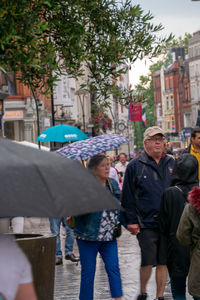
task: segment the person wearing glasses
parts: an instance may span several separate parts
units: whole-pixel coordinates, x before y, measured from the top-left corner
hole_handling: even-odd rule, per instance
[[[124,208],[127,221],[127,228],[132,234],[137,236],[141,252],[140,285],[140,292],[137,298],[139,300],[146,300],[147,296],[146,287],[152,271],[152,267],[156,266],[156,283],[157,287],[156,294],[156,299],[164,299],[164,290],[167,277],[167,269],[166,265],[167,253],[166,238],[159,233],[158,222],[158,216],[162,195],[164,191],[170,184],[171,175],[173,170],[175,160],[163,152],[165,138],[163,130],[157,126],[153,126],[146,129],[144,133],[144,150],[134,159],[128,164],[125,175],[122,192],[122,205]]]

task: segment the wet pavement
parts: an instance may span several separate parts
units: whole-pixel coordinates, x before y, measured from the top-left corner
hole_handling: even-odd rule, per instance
[[[135,300],[139,290],[139,278],[140,256],[140,252],[136,237],[131,235],[129,232],[124,229],[122,236],[118,239],[119,257],[120,267],[123,285],[123,289],[124,295],[123,300]],[[64,260],[63,265],[56,266],[55,275],[55,285],[54,300],[78,300],[80,279],[80,264],[72,263],[74,262]],[[107,277],[102,260],[98,255],[95,282],[95,287],[94,300],[106,300],[111,299]],[[26,218],[25,223],[25,233],[40,233],[44,234],[50,232],[49,227],[48,219]],[[156,288],[155,283],[155,270],[153,270],[151,278],[148,284],[147,290],[149,297],[148,299],[155,299]],[[165,299],[172,300],[169,284],[166,285]],[[74,252],[78,256],[78,250],[75,242]],[[62,242],[62,246],[64,239],[63,230],[61,230]],[[186,299],[192,299],[189,295]]]

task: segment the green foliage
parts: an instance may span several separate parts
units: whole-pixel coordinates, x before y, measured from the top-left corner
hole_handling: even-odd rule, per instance
[[[162,29],[161,25],[153,25],[152,21],[153,17],[149,11],[146,15],[139,5],[133,5],[131,0],[120,1],[108,0],[48,0],[2,0],[0,8],[0,65],[16,72],[23,82],[41,90],[49,90],[60,74],[65,73],[76,78],[81,76],[85,73],[85,69],[89,69],[89,74],[82,88],[87,88],[91,93],[95,93],[100,102],[105,102],[111,94],[116,93],[119,99],[130,100],[130,91],[115,89],[116,81],[119,76],[127,71],[127,67],[137,59],[141,59],[145,56],[154,57],[161,53],[163,45],[172,38],[158,38],[156,34]]]
[[[189,53],[188,52],[188,44],[189,40],[192,36],[193,35],[189,33],[185,33],[185,34],[182,38],[182,36],[177,37],[179,38],[174,38],[170,41],[166,43],[166,45],[168,48],[179,47],[185,47],[185,54]]]
[[[112,121],[108,116],[107,111],[104,105],[102,104],[93,103],[92,106],[92,121],[94,128],[95,135],[98,135],[100,132],[101,129],[105,134],[107,130],[111,130],[112,128]]]
[[[133,126],[134,130],[134,144],[136,147],[135,151],[137,152],[143,149],[144,148],[143,143],[143,134],[145,130],[144,125],[143,127],[142,122],[134,122]]]

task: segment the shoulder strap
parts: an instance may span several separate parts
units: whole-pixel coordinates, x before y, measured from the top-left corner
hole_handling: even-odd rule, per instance
[[[182,193],[183,193],[182,189],[178,186],[176,185],[175,187]]]
[[[185,199],[184,205],[186,205],[188,202],[187,198],[184,193],[180,187],[176,185],[177,186],[173,186],[176,188],[181,192]]]

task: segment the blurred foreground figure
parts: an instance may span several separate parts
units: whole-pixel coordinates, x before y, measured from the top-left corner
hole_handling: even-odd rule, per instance
[[[3,300],[37,300],[33,284],[32,272],[31,271],[31,266],[28,260],[23,252],[17,244],[13,235],[6,235],[0,234],[0,294]]]
[[[198,162],[194,155],[187,153],[179,157],[176,161],[174,169],[172,175],[171,186],[165,190],[162,200],[160,208],[159,219],[160,230],[167,239],[167,265],[169,273],[172,293],[174,300],[186,300],[186,281],[188,274],[190,262],[190,251],[189,247],[182,246],[176,238],[176,233],[181,216],[185,206],[188,203],[187,198],[189,192],[194,186],[198,186]]]
[[[190,246],[191,251],[191,255],[190,266],[188,277],[188,289],[189,293],[193,296],[195,300],[200,300],[200,188],[195,186],[189,194],[188,199],[190,203],[186,206],[181,217],[177,232],[177,237],[181,244],[186,246]]]

